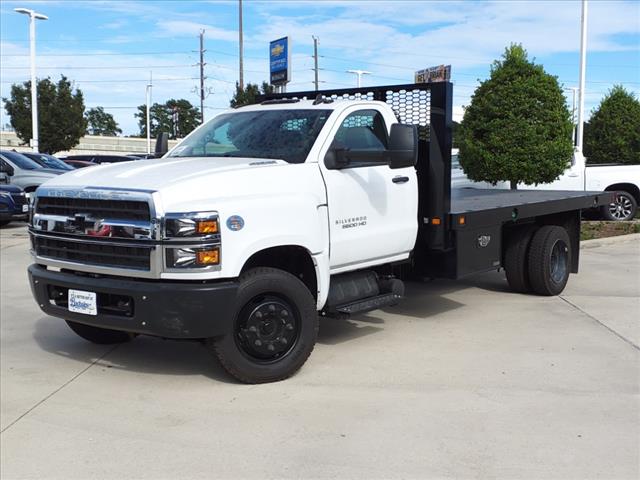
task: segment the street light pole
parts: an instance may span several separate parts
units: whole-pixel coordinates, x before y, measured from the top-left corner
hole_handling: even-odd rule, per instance
[[[584,114],[585,92],[586,57],[587,39],[587,0],[582,0],[581,31],[580,67],[579,82],[579,91],[578,118],[576,132],[576,150],[583,154],[583,130]]]
[[[31,87],[32,126],[32,133],[31,146],[34,152],[38,153],[39,149],[38,143],[38,121],[37,98],[36,68],[35,57],[36,44],[35,39],[35,19],[48,20],[47,16],[38,13],[32,10],[24,8],[17,8],[13,10],[19,13],[29,15],[30,21],[30,65]]]
[[[147,154],[151,154],[151,134],[150,130],[151,126],[150,117],[151,93],[152,87],[152,72],[150,72],[150,78],[149,82],[146,87],[146,123],[147,145]]]
[[[357,87],[360,88],[361,86],[361,81],[362,75],[368,75],[372,74],[372,72],[361,70],[347,70],[347,73],[352,73],[357,75]]]

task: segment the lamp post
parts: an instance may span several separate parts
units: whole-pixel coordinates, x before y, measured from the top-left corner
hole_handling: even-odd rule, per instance
[[[585,93],[586,58],[587,50],[587,0],[582,0],[581,29],[580,58],[579,87],[579,93],[578,114],[576,134],[576,148],[582,155],[583,151],[584,113]]]
[[[18,13],[29,15],[30,21],[30,64],[31,86],[32,125],[32,133],[31,146],[34,152],[38,153],[38,122],[37,99],[36,67],[35,64],[35,19],[46,20],[49,18],[48,17],[33,10],[22,8],[15,8],[14,11]]]
[[[151,101],[152,87],[153,89],[152,78],[152,72],[150,72],[150,77],[149,82],[146,86],[146,118],[147,154],[151,154],[151,134],[150,130],[151,126],[150,115]]]
[[[372,74],[372,72],[361,70],[347,70],[347,73],[352,73],[357,75],[357,87],[360,88],[361,86],[361,81],[362,75]]]

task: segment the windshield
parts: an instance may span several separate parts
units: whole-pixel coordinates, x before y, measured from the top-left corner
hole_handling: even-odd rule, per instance
[[[40,165],[27,157],[19,153],[10,151],[2,151],[1,154],[3,157],[15,166],[16,166],[20,169],[29,170],[33,170],[42,168]]]
[[[292,163],[300,163],[304,162],[323,125],[330,114],[332,110],[309,109],[310,110],[270,110],[238,112],[219,115],[188,137],[170,153],[169,157],[241,157],[279,159]]]
[[[73,170],[74,168],[57,158],[51,155],[38,153],[39,154],[31,154],[25,155],[39,164],[44,167],[49,168],[63,170]]]

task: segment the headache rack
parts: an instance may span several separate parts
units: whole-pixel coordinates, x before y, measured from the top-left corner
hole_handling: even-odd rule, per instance
[[[256,98],[256,103],[279,102],[286,100],[315,100],[320,95],[328,99],[371,100],[380,101],[389,104],[402,124],[417,125],[419,134],[419,159],[416,167],[419,187],[419,201],[418,210],[420,229],[417,241],[417,246],[431,250],[446,250],[452,247],[452,240],[449,236],[449,215],[451,208],[452,95],[453,90],[451,82],[438,82],[440,83],[395,85],[315,91],[279,93],[261,95]]]

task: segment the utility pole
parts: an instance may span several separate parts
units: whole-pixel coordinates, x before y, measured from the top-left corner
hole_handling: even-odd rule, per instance
[[[205,118],[204,105],[205,94],[204,83],[205,79],[204,74],[204,68],[205,64],[204,59],[204,34],[206,30],[202,29],[199,36],[200,40],[200,47],[199,52],[200,56],[200,60],[199,64],[200,68],[200,101],[201,119],[201,123],[204,123]]]
[[[241,90],[244,90],[244,85],[243,62],[243,17],[242,0],[239,0],[239,86]]]
[[[368,75],[372,74],[372,72],[361,70],[349,70],[345,71],[348,73],[352,73],[357,75],[357,88],[361,88],[361,79],[362,75]]]
[[[37,101],[36,63],[36,52],[35,23],[36,19],[47,20],[47,16],[25,8],[14,8],[15,12],[28,15],[30,20],[30,65],[31,87],[32,132],[31,145],[34,152],[38,153],[39,149],[38,118]]]
[[[319,91],[319,79],[318,56],[318,38],[314,36],[312,36],[314,43],[314,52],[313,56],[314,58],[314,77],[315,91]]]
[[[576,150],[583,154],[583,131],[584,113],[585,91],[586,58],[587,36],[587,0],[582,0],[581,31],[580,67],[579,84],[579,95],[578,118],[576,133]]]
[[[150,118],[151,91],[152,87],[152,72],[150,72],[150,78],[149,82],[146,87],[146,122],[147,144],[147,154],[151,154],[151,134],[150,129],[151,125]]]

